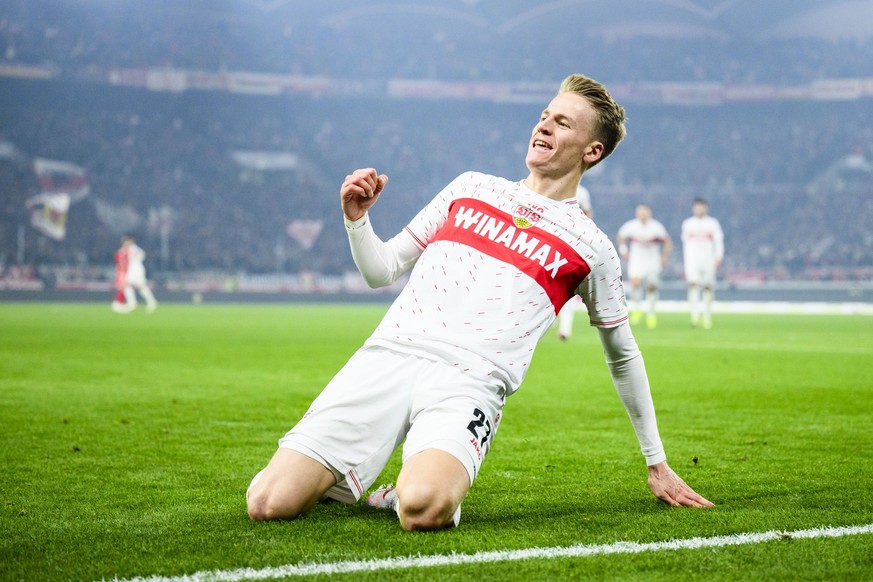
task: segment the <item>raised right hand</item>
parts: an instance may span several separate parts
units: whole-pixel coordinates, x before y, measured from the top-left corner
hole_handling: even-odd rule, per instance
[[[354,221],[360,219],[377,200],[388,181],[387,175],[379,174],[372,168],[355,170],[351,175],[346,176],[340,190],[342,211],[348,219]]]

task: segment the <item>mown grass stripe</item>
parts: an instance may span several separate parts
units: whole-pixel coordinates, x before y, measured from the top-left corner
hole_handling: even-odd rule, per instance
[[[463,553],[425,556],[411,556],[371,560],[294,564],[258,569],[213,570],[172,577],[140,577],[128,579],[113,579],[117,582],[240,582],[246,580],[262,580],[298,576],[398,570],[404,569],[538,559],[549,559],[569,557],[584,557],[615,554],[632,554],[672,550],[689,550],[755,544],[781,540],[838,537],[873,533],[873,524],[854,526],[828,527],[790,531],[771,531],[760,533],[754,532],[704,538],[700,537],[645,543],[621,541],[610,544],[569,546],[481,552],[470,554]]]

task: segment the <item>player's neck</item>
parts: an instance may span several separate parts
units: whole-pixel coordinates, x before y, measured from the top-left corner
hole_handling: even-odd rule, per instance
[[[569,199],[575,197],[581,175],[574,175],[570,174],[557,178],[553,178],[549,176],[539,175],[532,172],[528,177],[523,180],[524,185],[529,189],[545,197],[558,201]]]

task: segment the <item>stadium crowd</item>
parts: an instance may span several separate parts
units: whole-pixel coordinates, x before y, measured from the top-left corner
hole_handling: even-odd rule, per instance
[[[168,206],[174,210],[170,262],[159,266],[165,270],[218,269],[258,272],[311,270],[336,274],[351,267],[336,200],[337,184],[354,167],[375,166],[390,174],[389,203],[381,206],[374,224],[386,236],[394,233],[451,178],[469,168],[507,176],[522,176],[519,158],[538,113],[535,107],[417,102],[350,102],[272,99],[224,95],[168,95],[119,90],[107,96],[96,86],[54,88],[68,96],[62,104],[40,84],[16,89],[17,95],[33,94],[3,108],[3,137],[25,151],[80,164],[88,171],[92,199],[134,208],[143,221],[136,225],[156,267],[158,236],[146,219],[150,209]],[[706,196],[726,229],[729,269],[783,272],[796,277],[821,267],[870,267],[873,257],[868,221],[873,212],[872,179],[851,181],[825,171],[859,149],[867,159],[873,159],[873,113],[856,103],[835,106],[769,104],[698,109],[630,107],[629,135],[619,154],[586,179],[594,200],[596,221],[612,235],[640,200],[650,203],[661,221],[675,233],[694,196]],[[87,199],[70,208],[65,242],[42,245],[41,262],[108,263],[119,232],[99,220],[93,204]],[[293,151],[302,162],[295,170],[259,170],[238,165],[230,155],[237,150]],[[285,232],[293,219],[323,220],[324,229],[311,250],[301,249]],[[14,248],[14,221],[22,219],[21,213],[7,212],[4,223],[4,249]]]
[[[515,81],[553,81],[576,69],[608,83],[612,79],[802,83],[825,77],[871,75],[873,42],[835,42],[810,39],[734,48],[736,40],[606,39],[587,38],[544,67],[524,60],[529,40],[498,43],[493,36],[463,34],[463,28],[422,38],[416,27],[399,27],[412,49],[399,55],[376,43],[364,55],[350,43],[348,22],[326,19],[313,30],[275,25],[256,35],[245,29],[246,18],[231,22],[178,8],[171,19],[141,14],[147,42],[129,42],[132,32],[64,2],[42,3],[13,0],[0,18],[0,48],[5,62],[51,65],[61,72],[52,81],[0,78],[0,138],[28,155],[68,161],[86,168],[91,195],[70,207],[65,241],[49,241],[28,231],[26,262],[36,265],[109,265],[121,231],[132,230],[148,253],[151,274],[213,269],[231,273],[313,272],[339,274],[352,269],[337,199],[338,185],[352,168],[375,166],[392,178],[373,223],[380,234],[390,236],[452,178],[468,169],[521,178],[528,135],[539,114],[539,105],[376,98],[259,96],[220,92],[153,92],[86,81],[88,70],[163,65],[209,70],[226,68],[347,77],[398,77]],[[628,103],[628,136],[616,155],[584,179],[593,197],[596,222],[613,237],[638,202],[647,202],[675,238],[695,196],[709,198],[712,214],[721,220],[727,239],[726,273],[760,273],[764,278],[869,277],[873,264],[869,217],[873,215],[873,110],[862,101],[749,102],[696,107]],[[8,160],[0,160],[4,200],[0,222],[0,265],[13,266],[25,200],[34,190]],[[292,154],[294,167],[264,170],[234,160],[236,151]],[[310,249],[287,235],[292,220],[322,220],[324,228]],[[159,223],[148,217],[164,207],[172,210],[168,240],[161,240]],[[194,17],[207,19],[201,36],[181,33]],[[602,57],[584,59],[587,43],[599,43]],[[666,276],[680,277],[680,255],[676,252]],[[474,66],[464,54],[493,55]],[[861,160],[860,168],[842,168],[847,158]]]
[[[357,79],[394,77],[430,79],[551,82],[584,63],[589,76],[603,80],[698,81],[741,83],[805,83],[826,77],[839,78],[869,75],[873,52],[873,38],[783,38],[774,34],[762,38],[751,31],[721,26],[692,9],[681,11],[651,5],[635,19],[605,6],[579,3],[586,16],[583,27],[578,20],[546,11],[538,15],[531,5],[481,2],[433,2],[427,7],[381,5],[364,10],[352,2],[333,2],[326,5],[273,2],[270,10],[257,10],[257,2],[222,5],[208,2],[122,2],[94,11],[74,2],[7,0],[0,14],[0,48],[6,61],[48,65],[69,73],[103,68],[172,67],[184,69],[253,71]],[[387,34],[373,34],[373,30],[391,22]],[[523,32],[539,29],[552,31],[548,36]],[[530,57],[542,53],[553,55],[547,60]]]

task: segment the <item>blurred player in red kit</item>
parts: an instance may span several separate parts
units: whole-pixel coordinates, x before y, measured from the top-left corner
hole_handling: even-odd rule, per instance
[[[147,283],[144,262],[146,255],[144,251],[135,243],[135,239],[129,235],[125,235],[122,239],[122,246],[115,252],[116,274],[115,279],[116,295],[111,308],[118,313],[129,313],[138,307],[136,295],[137,290],[146,302],[147,311],[151,314],[157,307],[157,303],[152,292]]]

